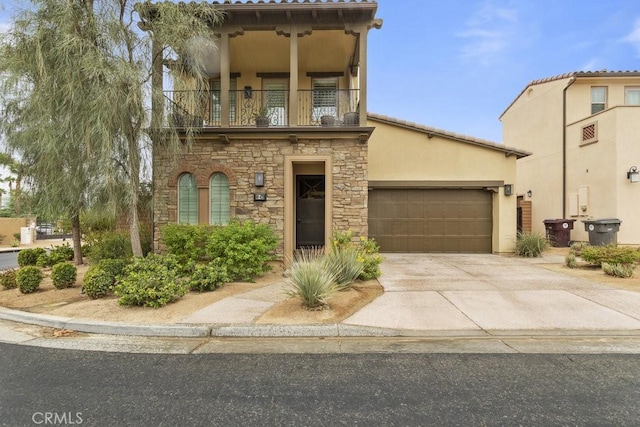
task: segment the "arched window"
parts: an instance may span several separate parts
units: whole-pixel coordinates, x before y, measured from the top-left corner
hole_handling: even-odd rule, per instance
[[[181,175],[178,182],[178,223],[185,224],[198,224],[198,192],[194,175],[186,173]]]
[[[230,215],[230,194],[228,177],[222,173],[214,173],[210,180],[210,224],[220,225],[224,225],[228,224]]]

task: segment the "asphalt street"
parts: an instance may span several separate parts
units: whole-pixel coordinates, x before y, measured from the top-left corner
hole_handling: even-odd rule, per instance
[[[0,421],[3,426],[26,426],[43,424],[47,417],[70,424],[98,426],[301,425],[307,426],[350,425],[637,425],[640,414],[640,358],[636,355],[434,354],[223,354],[171,355],[89,352],[0,344]]]
[[[0,270],[2,269],[9,268],[13,268],[18,266],[17,260],[18,254],[18,252],[0,252]]]

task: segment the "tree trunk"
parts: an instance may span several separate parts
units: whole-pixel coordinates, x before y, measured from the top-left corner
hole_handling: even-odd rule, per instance
[[[81,244],[81,237],[80,218],[79,213],[75,212],[71,218],[73,247],[74,253],[74,261],[76,265],[82,265],[83,263]]]
[[[139,225],[138,212],[137,202],[136,206],[131,208],[129,215],[129,224],[130,236],[132,248],[133,256],[136,257],[142,257],[143,255],[141,244]]]
[[[138,142],[136,136],[136,132],[130,127],[128,136],[129,152],[129,157],[128,155],[130,176],[129,177],[130,194],[128,199],[129,201],[129,218],[130,238],[134,257],[142,257],[143,255],[141,244],[138,213],[139,205],[140,177],[140,162]]]

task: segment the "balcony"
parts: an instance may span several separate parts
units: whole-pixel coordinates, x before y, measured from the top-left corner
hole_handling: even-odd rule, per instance
[[[290,116],[290,92],[286,90],[261,90],[246,89],[229,91],[229,127],[280,127],[301,126],[305,127],[324,126],[359,126],[358,114],[359,98],[359,90],[337,90],[333,89],[313,90],[297,90],[297,112]],[[192,127],[214,128],[222,126],[222,113],[220,91],[164,91],[164,126],[171,124],[179,128]],[[292,116],[297,123],[289,123]]]

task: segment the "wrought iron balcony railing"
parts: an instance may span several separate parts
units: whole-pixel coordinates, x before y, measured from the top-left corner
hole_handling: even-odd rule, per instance
[[[297,98],[297,111],[295,115],[298,126],[358,126],[358,108],[359,90],[339,90],[323,89],[321,90],[299,90]],[[289,90],[258,90],[247,89],[229,91],[229,125],[236,127],[266,126],[277,127],[289,126]],[[220,91],[165,91],[164,114],[166,125],[170,123],[179,127],[220,127],[222,123],[222,113]]]

